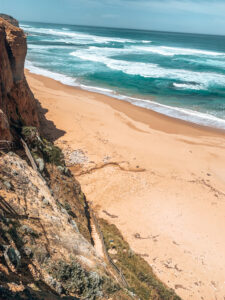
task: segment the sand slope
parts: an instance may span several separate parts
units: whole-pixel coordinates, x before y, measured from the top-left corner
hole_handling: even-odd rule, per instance
[[[75,89],[40,76],[28,74],[28,81],[32,90],[46,112],[46,118],[54,122],[55,126],[48,126],[46,131],[56,139],[56,143],[64,148],[69,157],[71,152],[80,153],[80,161],[85,164],[80,168],[72,168],[89,200],[101,216],[116,224],[131,245],[132,249],[141,254],[153,267],[157,275],[184,299],[225,300],[225,154],[225,135],[221,132],[195,126],[169,118],[160,115],[105,96]]]

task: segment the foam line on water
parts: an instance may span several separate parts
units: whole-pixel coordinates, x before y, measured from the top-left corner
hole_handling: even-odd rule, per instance
[[[106,56],[96,54],[96,52],[92,53],[89,48],[88,50],[78,50],[70,53],[70,55],[77,57],[83,60],[101,63],[105,65],[109,68],[113,70],[121,71],[129,75],[136,75],[148,78],[163,78],[171,80],[177,80],[183,83],[187,82],[193,85],[197,90],[197,84],[199,89],[207,89],[210,85],[217,86],[225,86],[225,75],[220,74],[211,72],[200,72],[181,69],[172,69],[160,67],[159,65],[151,63],[133,62],[113,59]]]
[[[151,101],[141,99],[135,100],[129,100],[130,99],[126,100],[137,106],[148,108],[159,113],[175,118],[193,123],[200,125],[216,128],[221,129],[225,129],[225,120],[206,113],[204,113],[188,109],[181,108],[169,106]]]
[[[204,86],[195,84],[191,84],[179,83],[173,83],[173,86],[178,89],[191,90],[203,90],[204,88]]]
[[[165,56],[173,56],[177,55],[190,56],[220,56],[225,57],[225,53],[219,52],[209,51],[198,49],[181,48],[177,47],[157,46],[132,46],[132,47],[134,50],[138,50],[148,52]]]
[[[106,43],[114,42],[123,43],[139,43],[143,41],[124,38],[105,36],[101,36],[88,34],[86,33],[82,33],[75,31],[60,30],[48,28],[44,28],[26,27],[23,24],[21,27],[26,31],[28,31],[28,33],[35,33],[55,36],[73,39],[77,41],[89,43],[91,42],[94,43],[101,43],[99,44]]]
[[[27,60],[26,60],[25,64],[25,68],[27,68],[31,73],[39,75],[42,75],[58,81],[66,85],[72,86],[76,86],[76,79],[73,78],[69,76],[62,74],[50,71],[46,69],[36,66],[31,62]]]

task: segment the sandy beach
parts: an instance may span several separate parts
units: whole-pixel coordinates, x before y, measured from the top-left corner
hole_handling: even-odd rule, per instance
[[[118,227],[134,251],[142,255],[151,266],[160,279],[173,289],[184,299],[225,300],[225,237],[224,233],[225,223],[225,137],[224,132],[191,124],[164,116],[146,109],[135,107],[128,103],[102,95],[70,87],[48,78],[26,72],[27,80],[46,117],[42,120],[43,130],[63,149],[69,166],[81,184],[88,200],[99,215]]]

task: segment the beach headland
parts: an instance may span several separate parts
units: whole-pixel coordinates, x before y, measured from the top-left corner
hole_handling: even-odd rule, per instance
[[[47,120],[42,120],[42,128],[49,137],[65,151],[67,163],[81,184],[88,200],[93,206],[98,215],[117,225],[134,251],[142,255],[153,268],[158,277],[184,299],[223,300],[225,293],[225,237],[223,233],[225,226],[225,150],[225,136],[223,131],[202,127],[167,117],[106,96],[70,87],[48,78],[26,72],[27,80]]]

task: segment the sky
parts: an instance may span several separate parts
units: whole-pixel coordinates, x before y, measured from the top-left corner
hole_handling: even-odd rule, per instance
[[[225,35],[225,0],[0,0],[0,12],[9,14],[21,21],[31,21],[68,24],[113,27],[141,29],[168,31]]]

